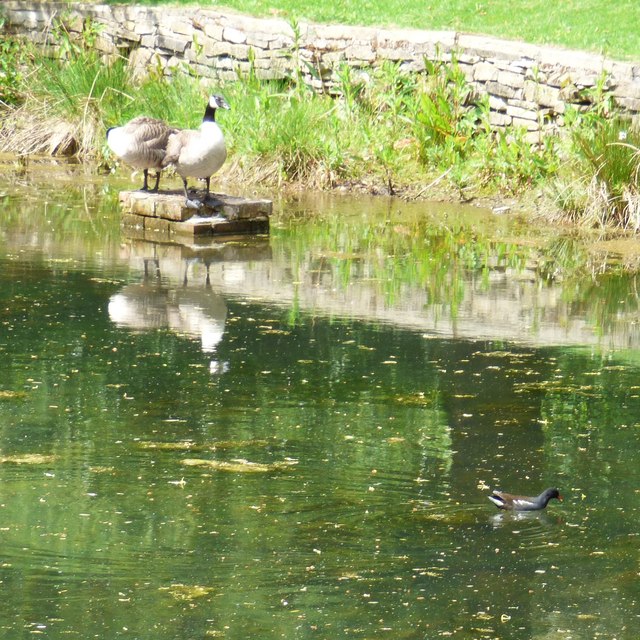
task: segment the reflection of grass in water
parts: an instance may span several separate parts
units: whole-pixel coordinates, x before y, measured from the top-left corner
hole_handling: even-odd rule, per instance
[[[29,236],[41,238],[41,244],[52,243],[64,248],[64,253],[54,259],[62,261],[67,254],[80,261],[87,255],[95,258],[96,254],[103,253],[109,241],[114,247],[120,238],[120,215],[117,203],[118,194],[116,190],[105,189],[104,178],[87,171],[85,167],[66,163],[54,164],[50,161],[43,164],[32,161],[21,171],[7,164],[0,164],[0,191],[6,190],[8,194],[3,209],[3,229],[8,232],[15,232],[24,237]]]
[[[436,402],[436,398],[426,396],[422,391],[414,394],[406,396],[398,396],[392,399],[392,401],[400,405],[407,406],[427,407]]]
[[[514,384],[514,393],[525,393],[535,391],[543,391],[561,393],[570,393],[574,395],[581,395],[591,397],[598,397],[600,393],[599,389],[593,385],[583,385],[573,384],[564,380],[548,380],[544,381],[536,381]]]
[[[531,295],[532,304],[548,305],[547,287],[561,304],[558,308],[583,312],[590,325],[605,333],[612,324],[633,316],[640,304],[639,288],[626,272],[638,266],[632,259],[614,261],[611,256],[616,247],[598,240],[594,248],[592,235],[547,228],[523,227],[516,217],[487,216],[481,210],[462,214],[453,207],[437,209],[408,203],[373,203],[367,200],[361,207],[368,212],[364,220],[357,205],[325,206],[327,212],[308,217],[302,225],[296,218],[281,218],[281,225],[272,238],[273,251],[285,254],[297,279],[315,285],[329,283],[352,300],[360,294],[367,305],[400,307],[413,296],[421,296],[435,317],[458,317],[461,303],[499,287],[512,287],[514,294]],[[545,319],[542,312],[535,311],[532,316],[533,327]]]
[[[531,268],[543,257],[545,238],[535,236],[535,231],[528,232],[532,242],[525,242],[513,233],[511,242],[500,238],[508,232],[509,224],[484,219],[481,213],[467,221],[453,219],[443,211],[443,217],[416,213],[417,207],[406,206],[412,212],[406,215],[401,210],[388,213],[370,211],[365,223],[355,216],[334,215],[311,218],[304,224],[293,222],[278,232],[275,238],[291,256],[294,273],[311,273],[315,282],[320,281],[325,272],[332,283],[344,289],[358,281],[366,281],[381,292],[386,304],[400,303],[407,286],[424,287],[431,305],[445,304],[454,312],[462,300],[470,279],[487,289],[492,273],[512,270],[515,274]]]

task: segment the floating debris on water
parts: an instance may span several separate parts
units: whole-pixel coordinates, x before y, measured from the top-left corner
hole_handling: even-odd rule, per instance
[[[191,450],[197,446],[194,442],[190,441],[168,442],[159,442],[147,441],[145,442],[140,442],[139,446],[144,449],[173,450]]]
[[[190,458],[182,461],[183,464],[189,466],[203,466],[208,468],[222,471],[246,473],[261,473],[284,470],[297,464],[298,460],[288,460],[271,463],[258,463],[249,461],[245,459],[236,459],[229,461],[213,460]]]
[[[24,399],[28,394],[24,391],[0,390],[0,400]]]
[[[186,585],[181,583],[177,583],[166,587],[160,587],[159,591],[166,591],[177,600],[184,601],[190,601],[207,595],[214,590],[212,587],[207,587],[199,585]]]
[[[141,448],[146,449],[176,451],[202,450],[215,451],[221,449],[227,449],[247,447],[266,447],[275,443],[275,440],[270,441],[263,439],[251,439],[253,440],[225,441],[217,441],[212,443],[200,444],[189,440],[173,442],[145,441],[138,443]]]
[[[49,464],[54,462],[57,456],[38,454],[20,454],[18,455],[0,456],[0,463],[27,464]]]
[[[424,407],[434,404],[434,399],[430,396],[426,396],[423,392],[420,392],[409,395],[398,395],[391,399],[398,404],[408,406],[413,406]]]

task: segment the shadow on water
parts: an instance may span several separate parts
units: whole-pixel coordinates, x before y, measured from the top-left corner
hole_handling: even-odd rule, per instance
[[[116,178],[99,178],[62,167],[43,173],[25,171],[0,178],[3,220],[0,230],[0,537],[2,541],[0,628],[7,638],[40,632],[48,637],[317,637],[474,638],[637,637],[640,632],[640,590],[637,579],[639,481],[636,453],[640,445],[636,273],[622,271],[611,257],[595,259],[580,239],[525,226],[518,218],[446,205],[309,195],[278,199],[270,238],[238,238],[212,245],[151,240],[121,231]],[[488,487],[501,486],[529,495],[553,484],[561,488],[566,501],[533,514],[501,513],[487,499]]]

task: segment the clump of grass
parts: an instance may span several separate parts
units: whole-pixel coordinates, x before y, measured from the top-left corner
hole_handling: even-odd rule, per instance
[[[522,128],[514,127],[507,131],[496,131],[485,139],[490,140],[490,145],[485,145],[483,140],[478,141],[476,145],[477,158],[482,162],[477,168],[478,174],[486,176],[491,182],[512,193],[518,193],[525,189],[537,186],[550,178],[555,178],[560,168],[559,144],[557,139],[550,136],[542,137],[538,143],[532,144],[527,139],[527,132]]]
[[[26,154],[74,155],[82,159],[101,159],[106,152],[105,135],[107,127],[118,125],[142,113],[187,126],[196,126],[203,108],[202,89],[194,80],[179,74],[170,82],[160,74],[152,72],[143,83],[135,83],[127,59],[120,57],[107,61],[91,46],[98,31],[91,23],[87,23],[80,39],[73,39],[61,25],[55,25],[53,31],[59,44],[58,57],[51,58],[39,53],[32,56],[28,78],[21,78],[15,91],[19,97],[13,109],[5,111],[3,131],[0,137],[0,147],[7,151]]]
[[[1,141],[5,149],[23,154],[44,153],[63,155],[77,155],[84,158],[94,155],[101,143],[103,115],[121,105],[128,80],[126,61],[119,60],[107,65],[92,47],[97,29],[87,22],[83,36],[79,41],[72,39],[63,27],[55,24],[54,31],[60,43],[59,57],[54,59],[34,53],[28,78],[22,78],[17,92],[20,96],[18,103],[5,119],[4,135]]]
[[[276,182],[298,182],[321,188],[333,186],[342,171],[343,163],[337,137],[334,130],[335,124],[329,97],[315,96],[308,89],[281,82],[258,83],[241,79],[236,83],[226,87],[233,109],[224,117],[230,145],[236,155],[242,157],[241,169],[251,175]]]
[[[637,230],[640,226],[638,215],[640,199],[639,179],[640,175],[640,132],[629,119],[615,117],[610,119],[602,119],[588,129],[580,128],[573,133],[573,141],[577,154],[577,167],[581,174],[583,183],[588,183],[588,199],[586,208],[586,220],[593,220],[599,225],[613,225]]]
[[[418,141],[420,158],[426,163],[434,163],[439,167],[448,166],[465,159],[473,152],[473,140],[487,131],[488,102],[476,98],[471,87],[467,82],[455,59],[449,64],[425,60],[426,74],[417,93],[414,112],[415,132]]]
[[[25,91],[25,101],[9,115],[5,124],[8,132],[12,128],[15,132],[5,140],[5,149],[23,154],[49,153],[53,155],[76,155],[82,158],[94,156],[101,143],[103,133],[102,118],[108,102],[108,93],[120,83],[113,80],[123,72],[123,65],[103,66],[96,56],[78,56],[67,65],[58,65],[53,61],[42,61],[37,77]]]
[[[629,118],[616,113],[613,97],[607,87],[607,80],[604,74],[594,87],[584,92],[585,101],[591,104],[587,110],[572,109],[566,115],[566,125],[569,132],[569,175],[558,182],[558,200],[568,219],[592,227],[613,227],[640,230],[640,131],[637,125]]]
[[[10,38],[2,38],[0,41],[0,105],[7,107],[14,106],[20,103],[22,99],[21,88],[24,81],[24,71],[30,60],[32,53],[31,47],[20,43],[14,39]],[[0,34],[3,30],[5,21],[0,15]]]

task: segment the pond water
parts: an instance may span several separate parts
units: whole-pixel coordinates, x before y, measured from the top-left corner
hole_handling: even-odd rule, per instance
[[[117,192],[130,181],[87,174],[80,168],[47,165],[26,170],[6,164],[0,182],[0,463],[0,636],[8,638],[394,638],[640,638],[640,464],[640,346],[637,274],[621,270],[606,241],[585,243],[570,233],[524,226],[516,217],[445,205],[306,194],[276,201],[271,237],[196,245],[156,242],[120,231]],[[520,516],[499,512],[486,498],[491,488],[534,494],[557,485],[565,498],[541,512]]]

